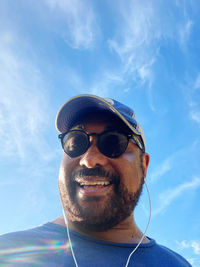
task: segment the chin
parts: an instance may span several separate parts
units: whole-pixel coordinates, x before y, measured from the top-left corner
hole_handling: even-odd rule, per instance
[[[135,193],[129,191],[127,187],[122,183],[116,184],[112,191],[107,194],[104,198],[92,198],[82,199],[78,198],[75,185],[71,184],[68,191],[66,187],[62,187],[65,185],[60,185],[60,193],[64,210],[69,220],[79,229],[83,231],[87,231],[100,232],[106,231],[112,228],[118,224],[123,221],[132,214],[137,204],[140,197],[142,190],[143,186],[142,182],[138,189]]]

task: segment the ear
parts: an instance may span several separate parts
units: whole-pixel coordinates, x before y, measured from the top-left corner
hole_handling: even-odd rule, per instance
[[[144,153],[142,157],[142,161],[144,173],[144,177],[146,177],[148,165],[149,165],[150,158],[149,154],[145,153]]]

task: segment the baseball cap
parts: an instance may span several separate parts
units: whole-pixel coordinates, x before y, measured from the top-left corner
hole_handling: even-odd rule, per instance
[[[89,94],[81,94],[83,95],[78,95],[71,98],[62,105],[57,114],[55,123],[56,125],[56,129],[61,133],[67,132],[73,125],[80,116],[85,113],[86,114],[90,112],[97,111],[107,111],[111,113],[118,118],[127,125],[130,130],[136,135],[140,136],[144,146],[143,150],[146,151],[146,146],[144,133],[141,127],[137,121],[136,122],[136,117],[134,112],[132,109],[116,100],[109,98],[102,98],[98,96]]]

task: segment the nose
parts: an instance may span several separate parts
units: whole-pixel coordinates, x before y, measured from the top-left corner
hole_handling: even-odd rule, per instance
[[[87,151],[82,155],[80,160],[79,163],[81,167],[92,168],[98,167],[100,166],[104,166],[107,164],[108,160],[108,158],[101,153],[98,148],[96,144],[96,140],[93,139],[97,139],[93,136],[90,137],[91,144]]]

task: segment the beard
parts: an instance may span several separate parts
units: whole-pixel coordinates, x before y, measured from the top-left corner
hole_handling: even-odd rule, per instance
[[[72,173],[70,179],[67,180],[67,177],[64,177],[64,181],[67,181],[68,184],[59,182],[59,186],[61,198],[64,210],[68,218],[76,227],[80,229],[85,230],[96,232],[101,232],[110,229],[131,215],[137,204],[141,194],[143,186],[144,178],[142,179],[138,188],[135,193],[130,193],[127,187],[123,183],[118,175],[107,172],[101,168],[96,168],[92,169],[84,169],[80,171]],[[88,201],[92,201],[94,204],[90,206],[86,206],[80,205],[76,195],[77,184],[74,180],[78,177],[85,177],[96,176],[104,177],[109,180],[112,184],[113,190],[107,194],[104,200],[104,204],[98,201],[101,198],[97,196],[88,198]]]

